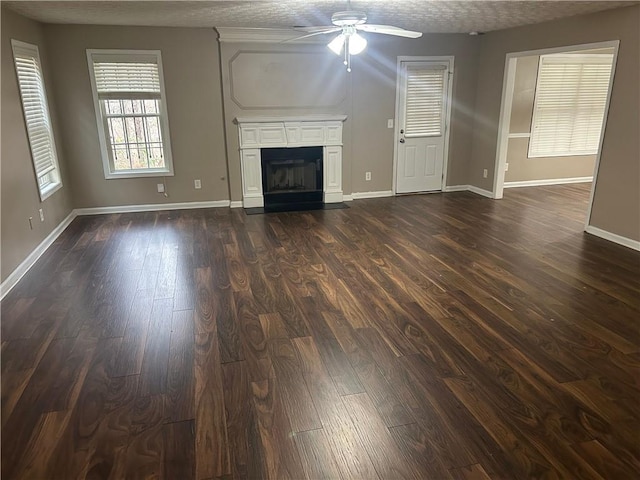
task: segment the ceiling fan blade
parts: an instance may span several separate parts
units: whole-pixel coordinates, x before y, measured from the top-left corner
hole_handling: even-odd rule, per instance
[[[318,29],[322,28],[322,30],[318,30],[307,34],[302,36],[296,37],[286,40],[280,43],[288,43],[293,42],[307,38],[319,35],[328,34],[341,31],[343,29],[339,27],[308,27],[310,28]],[[302,30],[297,28],[296,28],[296,30]]]
[[[384,34],[399,36],[409,38],[418,38],[422,36],[422,32],[411,31],[403,29],[403,28],[386,25],[363,24],[361,25],[356,25],[355,28],[362,31],[366,32]]]
[[[333,25],[327,25],[325,26],[303,26],[293,27],[294,30],[309,33],[324,33],[329,30],[334,31],[341,28]]]

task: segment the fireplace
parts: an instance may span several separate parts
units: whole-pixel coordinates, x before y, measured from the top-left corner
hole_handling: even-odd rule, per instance
[[[299,147],[295,148],[261,148],[262,176],[262,182],[265,211],[274,211],[321,208],[323,203],[323,167],[322,163],[323,153],[323,147]]]
[[[282,117],[239,117],[234,120],[238,124],[240,159],[240,169],[242,180],[242,207],[247,208],[261,208],[270,205],[289,205],[289,210],[292,204],[314,202],[327,209],[327,204],[338,204],[343,201],[342,182],[342,124],[347,117],[343,115],[305,115]],[[266,155],[275,168],[271,173],[263,171],[266,165],[262,155]],[[282,154],[295,155],[283,158]]]

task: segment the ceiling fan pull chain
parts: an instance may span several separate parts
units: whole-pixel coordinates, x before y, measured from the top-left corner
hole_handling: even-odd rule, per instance
[[[347,36],[345,42],[345,62],[344,62],[347,67],[347,72],[351,72],[351,64],[350,43],[350,38],[351,37]]]

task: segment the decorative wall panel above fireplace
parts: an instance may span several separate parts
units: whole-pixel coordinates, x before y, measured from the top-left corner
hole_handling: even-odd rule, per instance
[[[319,147],[323,147],[323,203],[338,203],[343,201],[342,182],[342,128],[346,115],[308,115],[306,116],[268,117],[239,117],[235,119],[239,129],[240,151],[243,193],[243,207],[248,208],[264,206],[261,148]]]

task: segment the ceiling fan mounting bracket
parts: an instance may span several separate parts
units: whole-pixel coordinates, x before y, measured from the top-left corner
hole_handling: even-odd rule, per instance
[[[363,12],[349,10],[345,11],[336,12],[332,15],[331,20],[334,25],[342,27],[347,26],[352,26],[364,24],[366,22],[367,18],[366,14]]]

